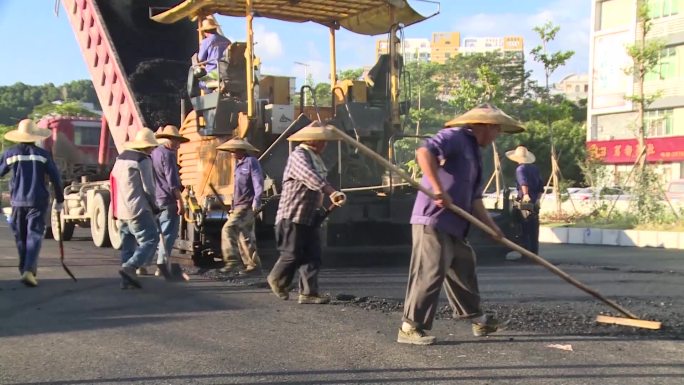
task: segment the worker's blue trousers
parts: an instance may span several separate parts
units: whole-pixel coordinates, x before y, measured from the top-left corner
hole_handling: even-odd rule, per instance
[[[37,271],[38,259],[45,231],[45,216],[47,209],[47,205],[44,207],[12,207],[12,212],[10,221],[10,225],[15,237],[19,258],[19,270],[22,275],[26,271],[31,271],[35,274]]]

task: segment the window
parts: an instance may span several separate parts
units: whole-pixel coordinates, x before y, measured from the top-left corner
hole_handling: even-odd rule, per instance
[[[444,54],[445,58],[447,58],[447,59],[451,57],[451,54],[447,52],[447,53]]]
[[[588,92],[588,85],[584,85],[584,92]]]
[[[92,126],[74,126],[74,144],[78,146],[99,146],[100,136],[100,128]]]
[[[649,14],[650,18],[657,18],[666,17],[678,14],[682,0],[648,0]]]
[[[575,85],[575,92],[578,93],[580,92],[580,87],[579,85]]]
[[[676,66],[677,58],[677,46],[673,47],[668,47],[662,50],[660,56],[659,63],[655,66],[653,70],[646,75],[645,80],[646,81],[666,80],[674,78],[677,76]]]
[[[673,118],[672,109],[665,109],[663,110],[657,110],[645,111],[644,116],[644,121],[648,136],[652,137],[672,135],[673,127]]]

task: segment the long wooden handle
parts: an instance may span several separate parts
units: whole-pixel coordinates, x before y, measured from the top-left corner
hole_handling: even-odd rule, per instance
[[[504,237],[499,237],[497,233],[487,225],[463,209],[451,203],[447,207],[448,209],[462,217],[483,231],[488,234],[498,242],[527,257],[546,268],[567,282],[593,296],[624,315],[630,318],[637,319],[638,317],[612,300],[606,298],[593,289],[583,284],[566,273],[543,258],[518,245]],[[361,143],[355,140],[338,128],[333,127],[340,139],[349,145],[353,146],[366,155],[380,164],[386,169],[397,174],[413,187],[427,195],[433,200],[435,197],[432,192],[414,180],[404,171],[379,155]]]

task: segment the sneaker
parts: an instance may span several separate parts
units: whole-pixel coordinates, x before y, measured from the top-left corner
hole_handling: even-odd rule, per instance
[[[309,295],[300,294],[298,298],[298,303],[301,304],[326,304],[330,302],[330,296],[317,294]]]
[[[238,272],[238,275],[260,275],[261,273],[261,268],[257,266],[250,266]]]
[[[142,287],[139,281],[136,279],[135,268],[131,267],[122,267],[119,271],[119,273],[122,278],[122,282],[123,282],[132,287],[140,289]]]
[[[236,265],[226,265],[220,269],[219,268],[219,272],[224,273],[231,273],[235,272],[238,268],[238,266]]]
[[[35,287],[39,284],[38,283],[32,271],[26,271],[22,274],[21,281],[22,283],[28,287]]]
[[[148,271],[147,271],[146,267],[142,266],[144,267],[140,267],[135,271],[136,273],[136,275],[141,276],[148,275]]]
[[[488,315],[487,315],[484,323],[479,323],[473,322],[472,327],[473,335],[479,337],[488,335],[496,332],[501,329],[505,325],[498,320]]]
[[[162,275],[162,273],[160,269],[158,268],[157,268],[154,274],[155,277],[158,277]]]
[[[269,277],[268,276],[267,280],[272,292],[278,297],[283,300],[288,300],[289,298],[289,293],[284,289],[279,286],[277,282]]]
[[[418,345],[429,345],[434,344],[436,340],[434,336],[427,335],[424,331],[420,329],[414,328],[408,331],[404,331],[399,327],[397,341],[398,343]]]

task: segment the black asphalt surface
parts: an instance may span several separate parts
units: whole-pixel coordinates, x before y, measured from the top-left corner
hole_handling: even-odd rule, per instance
[[[25,288],[18,280],[16,251],[6,225],[0,228],[0,384],[684,384],[684,252],[672,250],[542,244],[541,255],[581,281],[645,319],[663,321],[663,330],[654,331],[596,324],[593,320],[600,313],[617,315],[615,311],[542,268],[525,261],[512,262],[489,260],[478,268],[484,308],[511,322],[507,330],[485,338],[473,337],[468,323],[451,319],[450,311],[442,307],[432,332],[438,339],[438,344],[426,347],[400,345],[395,342],[406,282],[408,257],[400,252],[393,266],[356,268],[337,267],[322,270],[321,287],[337,298],[332,305],[299,305],[292,299],[283,302],[268,291],[262,278],[234,278],[212,271],[190,269],[192,280],[185,284],[169,284],[157,277],[143,277],[143,290],[119,290],[117,251],[95,248],[86,237],[65,243],[66,262],[79,280],[74,284],[59,266],[57,242],[46,240],[40,261],[38,288]]]

